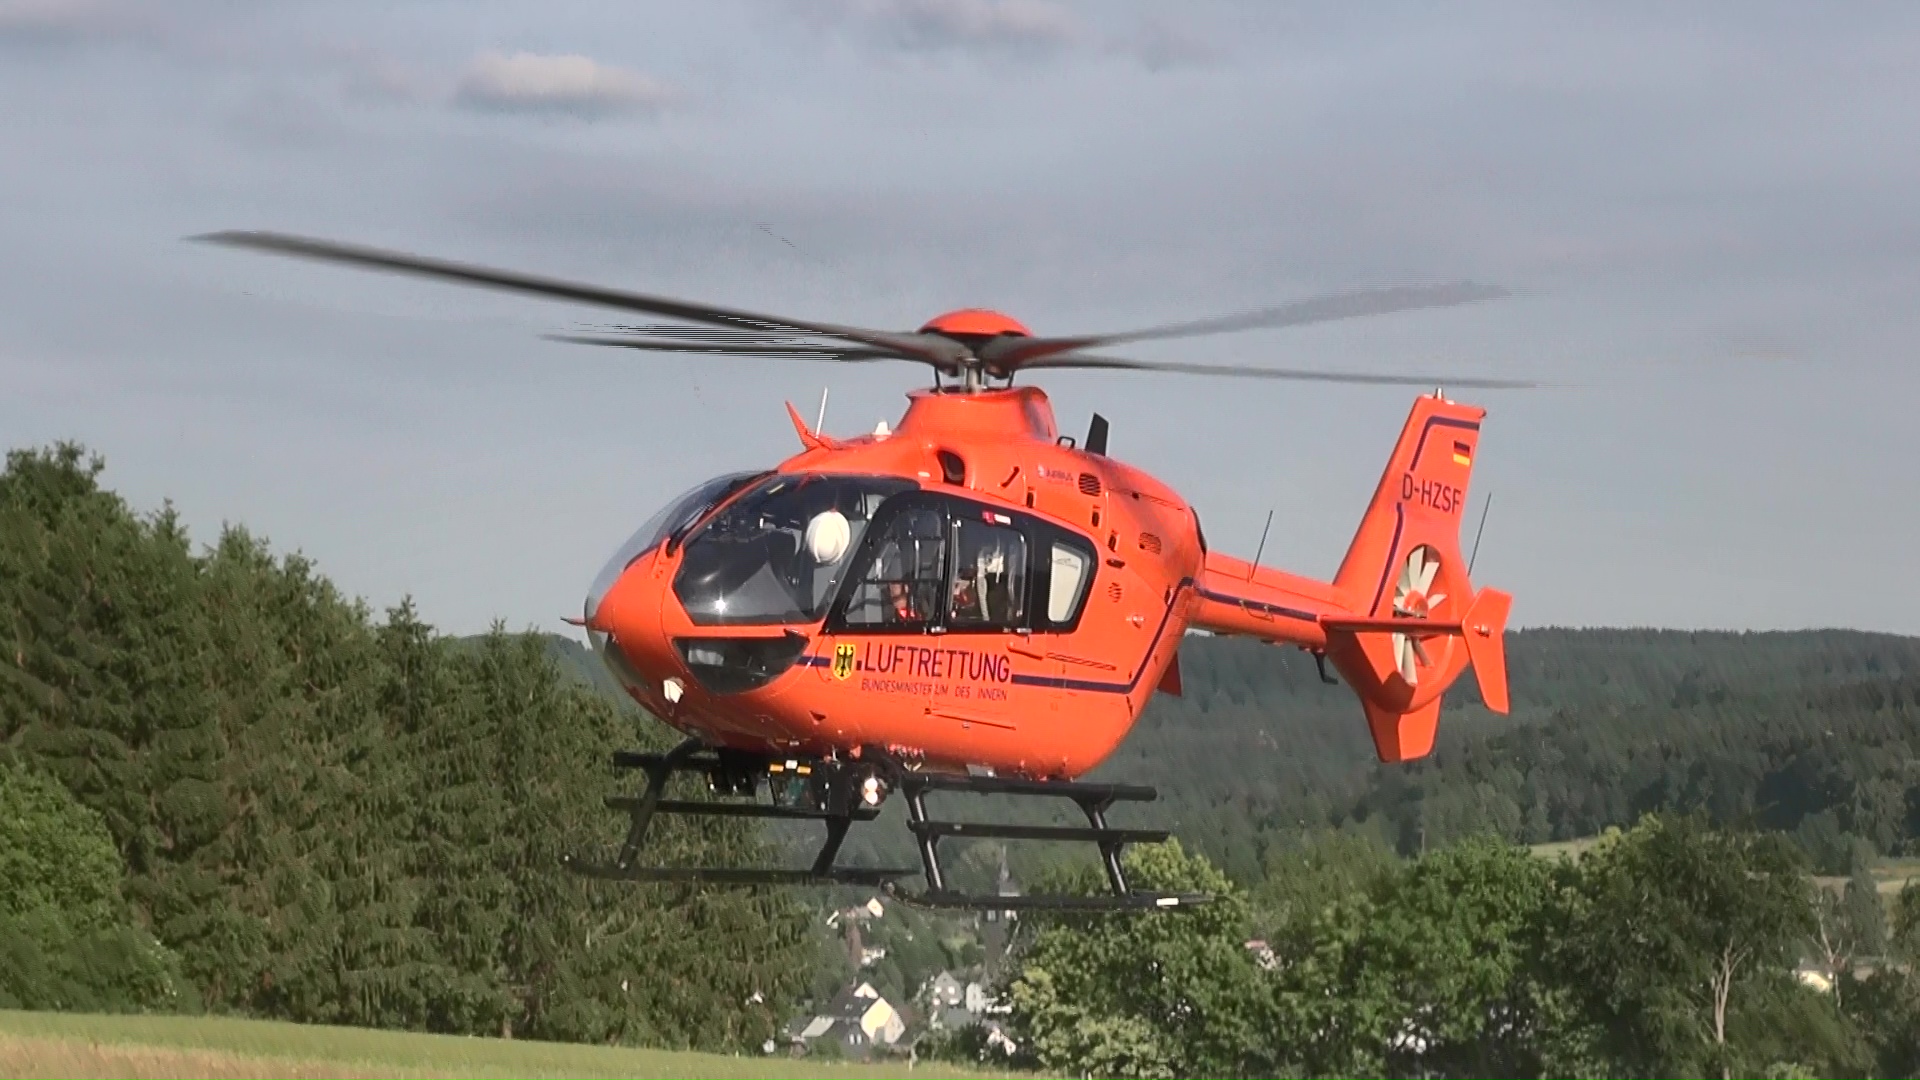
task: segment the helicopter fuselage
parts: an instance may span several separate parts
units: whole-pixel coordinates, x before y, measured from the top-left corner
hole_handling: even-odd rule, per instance
[[[985,767],[1002,773],[1059,778],[1078,776],[1108,757],[1170,672],[1206,558],[1195,512],[1151,475],[1061,439],[1047,397],[1035,387],[977,392],[916,391],[896,429],[841,442],[800,430],[807,449],[763,474],[726,477],[688,494],[617,554],[588,600],[586,622],[594,646],[631,696],[661,720],[712,745],[780,757],[856,756],[870,746],[929,768]]]

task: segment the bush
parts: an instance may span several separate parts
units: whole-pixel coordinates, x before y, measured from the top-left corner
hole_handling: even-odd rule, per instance
[[[181,1008],[185,996],[176,958],[133,922],[120,893],[121,861],[101,817],[77,802],[61,784],[16,765],[0,764],[0,905],[0,1007],[115,1012]]]

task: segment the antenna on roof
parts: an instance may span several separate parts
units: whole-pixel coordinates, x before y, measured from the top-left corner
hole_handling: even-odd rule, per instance
[[[829,388],[823,386],[823,393],[817,420],[814,430],[817,434],[823,430]]]
[[[1252,581],[1258,565],[1259,560],[1263,552],[1274,511],[1270,508],[1255,557],[1249,565],[1248,581]]]
[[[1490,488],[1487,497],[1483,505],[1483,513],[1476,533],[1476,537],[1469,561],[1468,573],[1471,577],[1474,562],[1477,558],[1477,552],[1484,529],[1491,502],[1492,494]]]

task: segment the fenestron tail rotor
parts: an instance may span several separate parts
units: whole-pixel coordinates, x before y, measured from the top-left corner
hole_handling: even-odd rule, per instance
[[[646,352],[838,362],[910,361],[962,380],[965,390],[981,390],[989,379],[1010,380],[1021,371],[1082,369],[1139,371],[1285,380],[1386,385],[1448,385],[1478,388],[1530,388],[1534,382],[1427,374],[1412,375],[1149,361],[1086,353],[1085,349],[1118,343],[1177,339],[1256,329],[1271,329],[1423,309],[1475,304],[1507,295],[1497,288],[1467,283],[1354,290],[1295,300],[1255,311],[1107,334],[1047,337],[1031,335],[1003,315],[969,310],[935,318],[916,331],[891,331],[768,314],[340,242],[267,231],[221,231],[188,238],[196,241],[678,319],[683,325],[616,326],[614,333],[545,335],[553,340]],[[980,314],[1005,325],[995,333],[974,333],[958,327],[980,322]]]
[[[1414,548],[1404,561],[1396,581],[1392,610],[1395,617],[1404,618],[1427,619],[1448,600],[1446,593],[1430,593],[1441,565],[1441,556],[1432,546],[1422,544]],[[1396,632],[1390,636],[1399,674],[1409,686],[1418,686],[1420,668],[1432,666],[1420,639]]]

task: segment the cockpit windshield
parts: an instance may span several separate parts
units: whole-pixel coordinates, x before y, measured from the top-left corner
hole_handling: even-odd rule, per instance
[[[726,474],[704,482],[679,496],[648,519],[608,561],[592,584],[585,607],[585,618],[591,620],[602,599],[628,565],[673,534],[689,529],[714,506],[753,481],[767,475],[766,471],[747,471]]]
[[[767,479],[699,527],[686,541],[683,565],[675,576],[674,591],[691,620],[701,626],[813,622],[825,614],[876,510],[889,496],[918,487],[910,480],[891,477],[820,474],[784,474]]]

